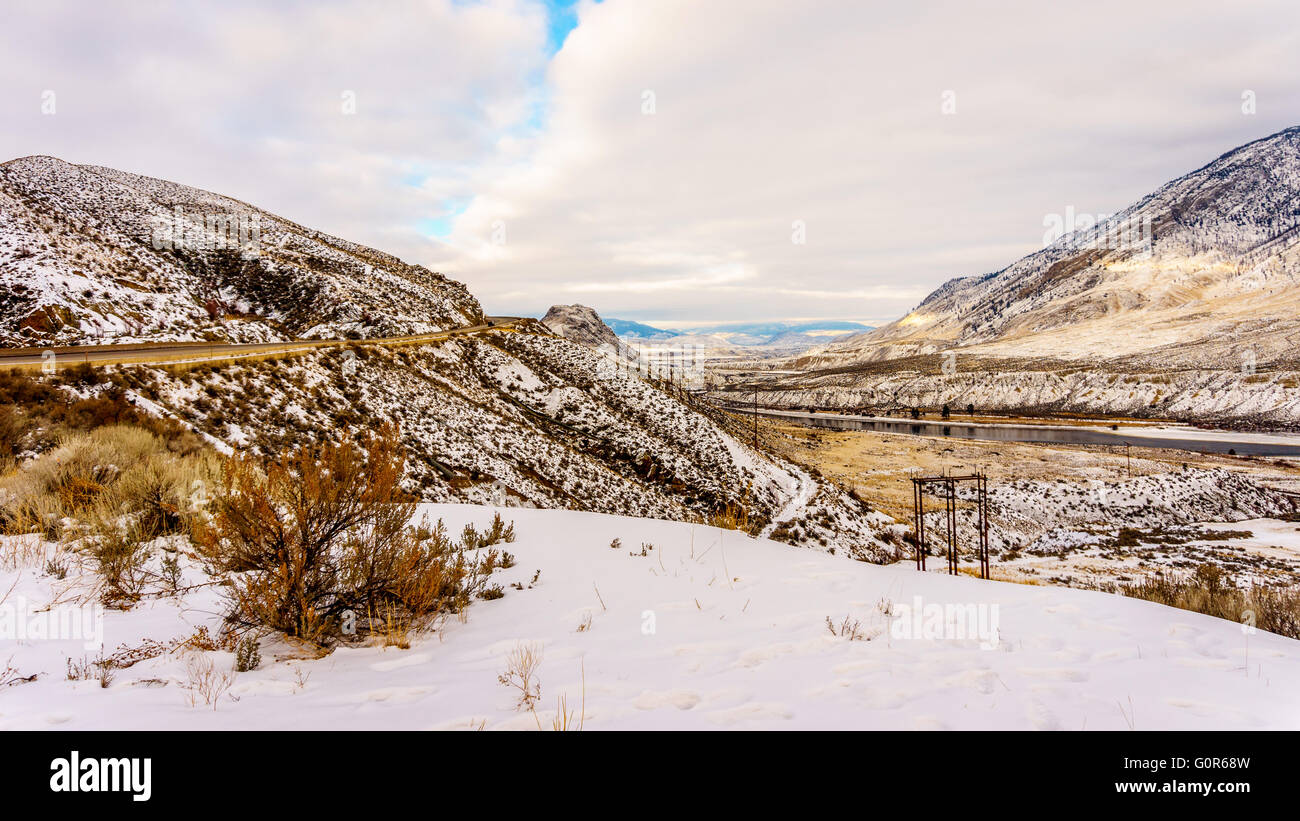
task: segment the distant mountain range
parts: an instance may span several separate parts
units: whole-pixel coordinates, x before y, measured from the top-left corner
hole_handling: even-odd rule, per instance
[[[609,327],[620,337],[642,339],[667,339],[682,334],[679,331],[655,327],[634,321],[614,318],[607,318],[604,323]]]
[[[799,349],[825,344],[837,336],[871,331],[872,327],[861,323],[839,320],[788,322],[723,323],[678,330],[661,328],[629,320],[610,318],[604,322],[621,338],[640,341],[662,341],[674,339],[680,342],[687,340],[724,346],[757,347],[774,347],[788,349]]]

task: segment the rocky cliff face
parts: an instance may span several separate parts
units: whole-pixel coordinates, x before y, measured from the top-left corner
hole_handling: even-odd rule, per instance
[[[595,310],[586,306],[575,304],[573,305],[556,305],[551,307],[541,321],[552,332],[571,341],[593,348],[599,348],[603,346],[618,347],[618,338],[612,329],[603,322]]]

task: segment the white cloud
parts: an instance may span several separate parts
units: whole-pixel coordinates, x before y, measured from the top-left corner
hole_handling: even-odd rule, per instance
[[[537,3],[509,0],[468,3],[438,0],[180,4],[125,1],[92,3],[42,2],[7,8],[0,34],[0,105],[6,113],[0,146],[2,159],[39,153],[161,177],[235,196],[304,224],[413,259],[432,257],[437,247],[418,228],[476,193],[476,172],[495,163],[500,144],[525,124],[542,91],[536,79],[545,69],[546,14]],[[43,117],[38,108],[42,89],[56,91],[57,114]],[[343,114],[343,93],[355,100],[355,115]]]
[[[305,224],[389,251],[464,279],[492,311],[534,313],[579,294],[606,315],[685,322],[792,316],[888,321],[949,277],[994,271],[1040,245],[1046,213],[1113,211],[1235,145],[1289,126],[1300,109],[1300,10],[1289,0],[1251,3],[1096,1],[1064,15],[1027,1],[985,7],[956,1],[885,5],[823,0],[583,1],[578,28],[548,64],[546,10],[531,0],[361,2],[264,4],[35,3],[8,9],[0,35],[0,104],[6,112],[0,156],[42,153],[158,176],[240,197]],[[425,236],[429,221],[459,212],[446,244]],[[38,113],[43,89],[58,92],[58,115]],[[1258,115],[1241,114],[1241,92],[1255,91]],[[357,114],[340,114],[340,94],[355,91]],[[941,113],[944,91],[954,91],[956,114]],[[805,225],[806,243],[792,243],[795,220]],[[646,90],[654,93],[654,114],[642,114]]]
[[[537,311],[562,298],[558,290],[588,294],[605,315],[668,319],[794,315],[885,320],[896,317],[949,277],[993,271],[1040,246],[1045,213],[1113,211],[1233,146],[1293,124],[1297,103],[1296,7],[1283,2],[1227,9],[1213,3],[1094,2],[1067,16],[1049,16],[1039,3],[1002,4],[995,10],[964,3],[930,3],[890,9],[874,4],[769,1],[632,3],[614,1],[581,7],[580,24],[550,68],[552,111],[529,168],[492,180],[457,222],[454,247],[473,249],[496,219],[509,225],[508,252],[497,257],[453,256],[447,264],[501,311]],[[707,272],[724,262],[748,272],[742,283],[710,283]],[[1248,87],[1268,102],[1254,118],[1240,114],[1240,93]],[[955,92],[956,114],[941,113],[943,91]],[[806,225],[806,244],[790,242],[795,219]],[[642,114],[644,91],[654,92],[655,114]]]

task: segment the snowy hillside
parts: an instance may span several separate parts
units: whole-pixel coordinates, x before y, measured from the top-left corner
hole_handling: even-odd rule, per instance
[[[205,649],[197,628],[216,635],[221,604],[212,585],[104,615],[102,657],[119,659],[107,681],[68,679],[101,652],[77,641],[12,641],[5,658],[13,676],[26,680],[6,688],[0,706],[0,729],[553,729],[563,711],[570,729],[1064,729],[1069,730],[1300,729],[1300,643],[1222,620],[1111,594],[1002,583],[863,564],[703,526],[561,511],[510,510],[519,538],[509,547],[519,562],[500,576],[505,596],[471,605],[465,620],[445,619],[431,632],[413,634],[408,649],[360,644],[340,647],[324,658],[270,636],[262,636],[259,666],[236,674],[232,653]],[[29,619],[54,599],[70,603],[85,580],[76,570],[60,581],[27,566],[0,571],[0,587]],[[521,650],[533,651],[532,708],[521,704],[521,689],[500,682]],[[491,516],[491,509],[438,505],[424,509],[453,528]],[[206,579],[196,562],[185,560],[185,580],[194,585]]]
[[[483,313],[477,301],[458,283],[384,253],[306,228],[237,200],[181,185],[106,168],[74,165],[52,157],[25,157],[0,164],[0,345],[11,346],[209,339],[260,341],[308,337],[381,336],[427,332],[480,323]]]
[[[432,344],[399,347],[369,346],[324,350],[280,360],[205,366],[174,375],[162,370],[128,368],[122,372],[139,404],[155,412],[178,416],[224,445],[272,454],[309,442],[352,437],[390,420],[400,424],[409,455],[407,482],[426,501],[458,501],[567,508],[681,520],[743,510],[752,529],[782,525],[782,539],[824,550],[836,545],[850,555],[873,561],[892,559],[894,549],[881,532],[890,522],[837,488],[738,440],[720,413],[618,370],[597,352],[534,327],[533,332],[496,331]]]
[[[1041,554],[1057,554],[1067,545],[1083,543],[1104,544],[1122,528],[1169,531],[1203,522],[1232,522],[1286,516],[1295,510],[1288,498],[1240,474],[1228,471],[1187,469],[1111,481],[1074,482],[1019,480],[996,485],[989,489],[990,547],[995,554],[1021,550]],[[1178,550],[1167,556],[1149,554],[1132,569],[1146,571],[1153,565],[1184,568],[1192,565],[1190,552]],[[1262,562],[1256,566],[1232,567],[1232,571],[1266,579],[1274,570]],[[957,515],[962,522],[973,521],[974,510],[962,508]],[[974,538],[974,531],[960,530],[963,545]],[[934,512],[932,527],[941,527],[942,511]],[[958,498],[973,501],[973,491],[961,490]],[[1290,574],[1298,570],[1294,562],[1285,563]]]
[[[937,409],[946,404],[958,409],[972,403],[981,411],[1013,411],[1035,413],[1067,413],[1174,419],[1191,422],[1288,427],[1300,426],[1300,372],[1288,370],[1252,374],[1238,369],[1184,369],[1167,372],[1144,370],[1126,373],[1085,367],[1052,369],[1039,365],[1032,367],[1008,367],[998,370],[962,370],[947,374],[899,368],[888,373],[839,369],[774,381],[760,391],[760,401],[769,406],[859,409],[906,407]]]
[[[1295,287],[1300,265],[1300,130],[1299,126],[1237,148],[1197,170],[1167,184],[1131,207],[1093,226],[1089,220],[1044,249],[992,274],[950,280],[905,317],[880,329],[833,342],[803,362],[811,367],[953,350],[986,355],[1047,357],[1057,359],[1106,358],[1137,354],[1158,365],[1238,366],[1248,351],[1261,363],[1295,357],[1289,339],[1300,326],[1300,291]]]

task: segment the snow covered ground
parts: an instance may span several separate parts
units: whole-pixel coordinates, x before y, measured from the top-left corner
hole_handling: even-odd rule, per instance
[[[917,573],[907,564],[881,567],[700,525],[558,510],[510,509],[519,537],[509,548],[519,563],[499,576],[506,596],[473,604],[464,623],[449,618],[438,631],[415,636],[410,648],[343,647],[322,658],[265,638],[260,668],[240,674],[214,707],[190,705],[186,687],[195,668],[232,669],[232,654],[169,652],[120,670],[108,685],[66,679],[67,658],[95,657],[80,641],[0,640],[0,663],[36,680],[0,688],[0,729],[254,728],[551,729],[559,697],[586,730],[621,729],[881,728],[1028,729],[1300,729],[1300,643],[1208,617],[1110,594]],[[104,613],[104,652],[188,637],[202,624],[216,633],[221,605],[214,589],[206,586],[179,598],[147,601],[132,611]],[[44,608],[58,590],[66,600],[79,582],[74,571],[62,582],[41,574],[45,558],[33,553],[0,573],[7,617],[13,620],[17,601]],[[516,709],[517,692],[498,682],[511,652],[523,644],[541,652],[537,712]],[[423,510],[452,528],[490,518],[491,507],[428,504]],[[185,580],[200,583],[202,571],[190,566]]]

